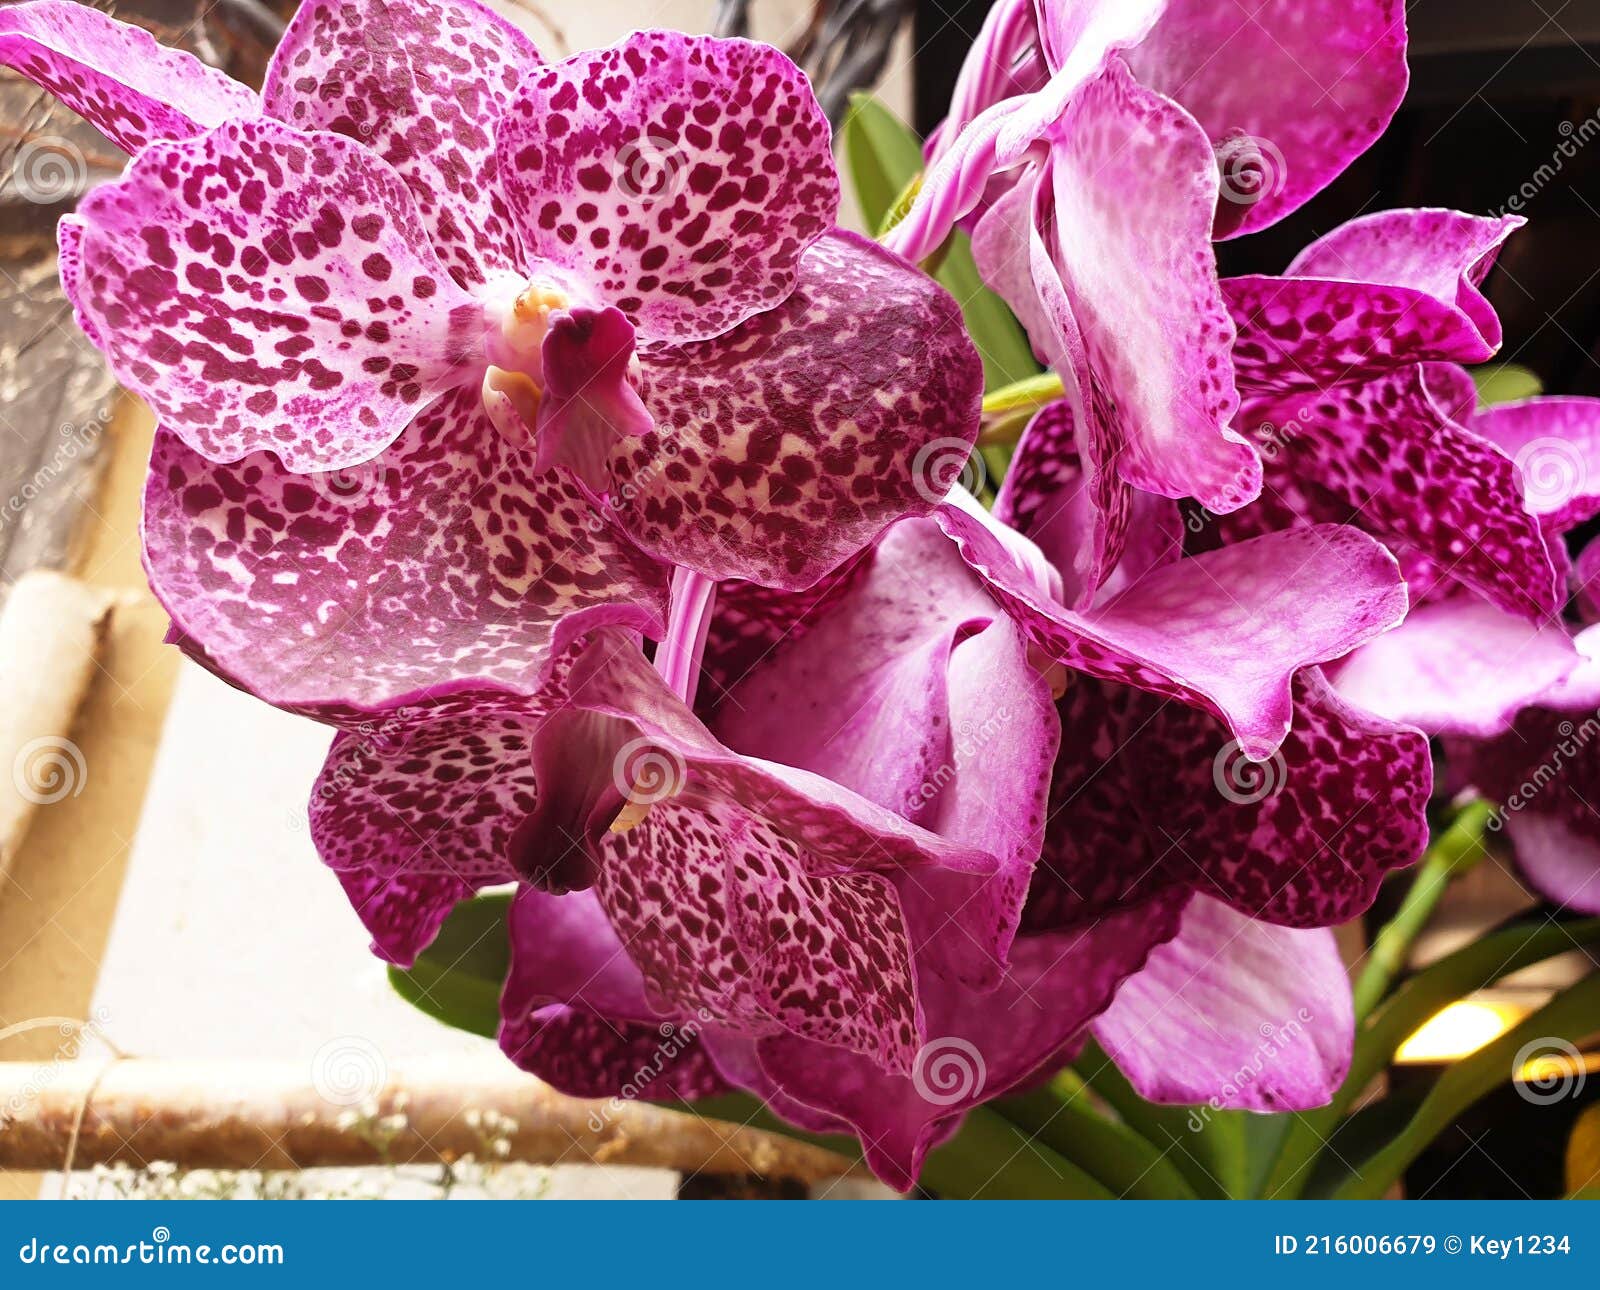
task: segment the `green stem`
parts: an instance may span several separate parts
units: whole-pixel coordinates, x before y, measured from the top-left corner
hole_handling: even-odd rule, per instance
[[[1002,387],[985,396],[982,406],[984,416],[992,416],[1026,410],[1031,411],[1060,399],[1065,394],[1061,378],[1052,371],[1034,375]]]
[[[1484,856],[1483,835],[1494,809],[1487,801],[1475,800],[1463,808],[1445,831],[1431,844],[1397,913],[1375,936],[1353,992],[1355,1015],[1358,1025],[1386,995],[1405,965],[1415,939],[1427,925],[1450,882],[1473,867]]]
[[[989,1105],[1015,1126],[1096,1178],[1121,1198],[1154,1199],[1194,1199],[1196,1193],[1173,1163],[1129,1126],[1105,1118],[1089,1108],[1083,1082],[1069,1072],[1065,1079],[1053,1080],[1050,1085],[1000,1098]]]

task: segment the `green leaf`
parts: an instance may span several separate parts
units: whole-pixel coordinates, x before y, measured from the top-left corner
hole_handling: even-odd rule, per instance
[[[1359,1167],[1356,1177],[1333,1193],[1337,1199],[1380,1199],[1433,1139],[1474,1102],[1516,1075],[1517,1057],[1526,1044],[1574,1035],[1582,1036],[1591,1032],[1600,1013],[1600,972],[1558,993],[1553,999],[1496,1040],[1454,1063],[1440,1076],[1404,1129]]]
[[[1543,385],[1539,376],[1527,367],[1511,363],[1481,365],[1470,370],[1477,387],[1479,406],[1486,407],[1536,396],[1543,392]]]
[[[1031,1137],[988,1106],[969,1111],[956,1135],[929,1153],[920,1178],[921,1184],[947,1199],[1113,1199],[1113,1194],[1100,1182],[1043,1143]]]
[[[1111,1107],[1128,1127],[1151,1143],[1181,1171],[1198,1197],[1219,1200],[1242,1194],[1248,1172],[1243,1127],[1243,1112],[1216,1111],[1208,1107],[1187,1107],[1156,1105],[1142,1098],[1098,1045],[1090,1040],[1071,1069]]]
[[[447,918],[433,942],[408,970],[393,966],[387,972],[392,988],[412,1006],[449,1026],[493,1038],[500,1024],[499,997],[509,965],[510,947],[505,925],[511,898],[508,894],[498,893],[474,897],[459,903]]]
[[[914,132],[872,95],[859,92],[851,97],[851,107],[840,129],[840,149],[867,229],[879,229],[898,199],[924,166],[921,144]]]
[[[1124,1123],[1113,1122],[1091,1110],[1080,1087],[1062,1087],[1059,1079],[1044,1087],[1003,1097],[987,1105],[1008,1121],[1082,1169],[1120,1198],[1153,1199],[1194,1199],[1196,1194],[1179,1169],[1150,1143]]]
[[[1401,1044],[1437,1011],[1519,969],[1580,946],[1600,942],[1600,918],[1565,922],[1523,923],[1492,933],[1441,959],[1402,983],[1371,1015],[1357,1033],[1350,1071],[1329,1106],[1297,1115],[1281,1157],[1263,1193],[1267,1197],[1293,1197],[1304,1186],[1311,1163],[1348,1108],[1382,1070],[1390,1064]]]

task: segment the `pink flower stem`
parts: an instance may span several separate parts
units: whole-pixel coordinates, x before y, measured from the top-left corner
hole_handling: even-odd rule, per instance
[[[669,687],[691,708],[694,704],[709,623],[716,601],[716,582],[702,574],[680,567],[674,572],[671,588],[671,600],[666,633],[656,652],[654,665]]]

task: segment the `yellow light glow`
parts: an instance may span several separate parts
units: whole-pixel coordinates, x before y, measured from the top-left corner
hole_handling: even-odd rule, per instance
[[[1526,1015],[1526,1009],[1510,1002],[1473,999],[1454,1002],[1433,1015],[1400,1046],[1395,1059],[1398,1064],[1432,1064],[1460,1059],[1498,1038]]]

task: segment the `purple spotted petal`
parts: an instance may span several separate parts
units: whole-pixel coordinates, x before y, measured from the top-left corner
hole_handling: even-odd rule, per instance
[[[1145,968],[1124,983],[1111,1007],[1093,1025],[1097,1039],[1142,1096],[1151,1101],[1272,1112],[1303,1110],[1327,1104],[1348,1070],[1355,1036],[1350,984],[1331,931],[1290,929],[1255,921],[1204,895],[1196,895],[1185,910],[1179,935],[1154,950]]]
[[[1469,422],[1470,428],[1496,446],[1516,462],[1523,479],[1525,503],[1547,533],[1560,535],[1600,512],[1600,399],[1573,397],[1541,397],[1497,405],[1475,413]]]
[[[1460,782],[1474,786],[1502,807],[1495,824],[1505,830],[1519,864],[1534,887],[1559,904],[1584,913],[1600,914],[1600,723],[1595,714],[1600,698],[1600,634],[1590,627],[1575,642],[1585,661],[1568,678],[1552,686],[1514,719],[1506,732],[1486,741],[1447,739],[1446,749],[1453,773]]]
[[[1026,915],[1030,929],[1064,927],[1167,891],[1197,888],[1255,918],[1298,927],[1330,926],[1357,916],[1369,906],[1384,875],[1417,860],[1427,840],[1425,810],[1433,776],[1427,740],[1419,732],[1364,713],[1338,698],[1314,668],[1296,676],[1294,725],[1280,748],[1266,762],[1251,762],[1212,717],[1134,689],[1078,679],[1062,701],[1063,750],[1052,785],[1046,843]]]
[[[1524,486],[1511,454],[1443,415],[1425,387],[1423,368],[1414,365],[1366,382],[1336,385],[1321,393],[1248,399],[1239,419],[1259,443],[1275,510],[1285,506],[1299,522],[1351,523],[1396,549],[1416,551],[1444,575],[1475,590],[1506,611],[1533,618],[1558,613],[1566,597],[1562,577],[1537,520],[1523,505]],[[1230,535],[1255,533],[1275,526],[1275,516],[1252,514],[1252,507],[1224,518],[1216,528]]]
[[[904,1192],[915,1183],[927,1151],[949,1134],[967,1109],[1052,1071],[1069,1057],[1086,1024],[1105,1008],[1119,984],[1143,965],[1152,947],[1175,933],[1180,902],[1162,900],[1072,931],[1020,939],[1012,953],[1011,971],[996,991],[981,994],[953,987],[931,989],[927,994],[928,1037],[908,1075],[888,1075],[854,1055],[785,1037],[758,1040],[755,1047],[766,1084],[821,1114],[820,1129],[840,1121],[860,1137],[869,1166],[884,1182]]]
[[[572,1096],[620,1096],[657,1100],[704,1097],[727,1089],[700,1044],[697,1023],[678,1024],[653,1012],[645,999],[644,982],[591,893],[555,896],[522,887],[513,902],[507,927],[512,949],[511,969],[502,998],[503,1023],[498,1037],[502,1048],[517,1065]]]
[[[1150,572],[1122,596],[1083,614],[1050,602],[997,538],[971,517],[947,505],[938,512],[939,523],[958,541],[964,556],[1040,649],[1066,666],[1182,701],[1222,717],[1249,756],[1266,758],[1290,730],[1290,679],[1299,668],[1335,658],[1402,621],[1407,596],[1394,559],[1376,541],[1347,526],[1323,525],[1265,536],[1179,561]]]
[[[1209,238],[1217,197],[1217,172],[1210,144],[1191,118],[1170,101],[1136,83],[1121,60],[1113,58],[1103,73],[1080,88],[1052,136],[1050,177],[1055,237],[1046,241],[1083,339],[1094,390],[1084,396],[1113,407],[1126,428],[1118,470],[1129,485],[1170,497],[1192,496],[1217,513],[1233,510],[1259,492],[1259,467],[1251,448],[1228,428],[1238,404],[1229,355],[1235,331],[1219,289]]]
[[[432,400],[474,372],[469,368],[482,311],[438,265],[405,182],[373,154],[335,134],[308,135],[262,119],[230,122],[192,141],[151,145],[132,162],[123,180],[97,188],[79,207],[83,229],[75,305],[91,322],[119,379],[146,398],[164,425],[203,455],[222,462],[269,448],[296,472],[335,469],[364,462],[394,439]]]
[[[294,476],[264,452],[224,466],[206,461],[166,429],[158,432],[145,497],[144,536],[147,573],[184,646],[227,680],[275,704],[327,718],[376,706],[409,692],[469,675],[521,686],[563,617],[581,611],[608,613],[659,634],[666,613],[667,571],[640,553],[558,473],[534,476],[523,457],[492,429],[470,390],[437,402],[374,462],[342,472]]]
[[[1266,227],[1296,209],[1335,178],[1379,137],[1402,100],[1407,82],[1404,0],[1223,0],[1170,0],[1150,34],[1126,55],[1140,81],[1184,106],[1199,122],[1214,144],[1224,180],[1218,214],[1218,236],[1231,236]]]
[[[807,588],[902,516],[927,514],[949,490],[977,433],[982,369],[955,302],[936,283],[862,238],[835,232],[812,247],[801,263],[798,285],[785,303],[715,340],[646,354],[642,389],[657,429],[621,445],[611,461],[613,506],[620,521],[646,549],[716,578],[741,578],[791,590]]]
[[[636,736],[614,752],[610,764],[630,803],[646,808],[598,839],[595,893],[644,975],[654,1004],[670,1014],[707,1010],[713,1020],[751,1036],[784,1030],[867,1054],[886,1069],[906,1069],[920,1042],[921,1028],[907,929],[893,880],[907,869],[947,870],[968,876],[973,892],[997,867],[991,856],[945,842],[817,775],[740,757],[717,742],[664,687],[637,652],[601,641],[576,663],[568,680],[574,705],[631,725]]]
[[[408,182],[423,222],[444,264],[462,285],[482,283],[487,269],[516,269],[519,261],[515,232],[499,190],[493,132],[521,86],[543,63],[535,47],[518,28],[473,0],[305,0],[293,18],[269,65],[261,96],[265,112],[303,130],[329,130],[349,137],[377,152]]]
[[[359,868],[336,873],[350,903],[372,937],[372,953],[399,966],[408,967],[434,939],[447,916],[459,901],[473,894],[475,887],[450,873],[414,872],[377,873]]]
[[[340,874],[392,880],[448,880],[467,891],[516,878],[511,843],[518,826],[534,809],[538,795],[530,751],[535,734],[550,710],[549,698],[481,687],[455,687],[437,697],[420,696],[340,732],[334,739],[311,799],[311,833],[324,862]]]
[[[1454,597],[1414,609],[1401,627],[1363,645],[1332,671],[1339,694],[1363,709],[1435,734],[1492,735],[1503,732],[1516,713],[1574,670],[1581,661],[1564,627],[1557,622],[1537,623],[1504,612],[1471,595],[1459,593]]]
[[[777,49],[751,42],[651,31],[635,33],[609,49],[580,54],[530,75],[498,132],[498,166],[528,254],[581,273],[603,300],[620,308],[638,326],[642,341],[688,342],[713,337],[784,301],[796,284],[800,257],[834,222],[840,197],[828,126],[803,73]]]
[[[1504,241],[1524,222],[1519,217],[1480,218],[1443,210],[1394,210],[1354,219],[1305,249],[1283,277],[1249,276],[1223,280],[1223,292],[1239,332],[1233,354],[1241,384],[1260,389],[1316,389],[1423,361],[1480,362],[1492,356],[1502,340],[1499,320],[1479,289]]]
[[[86,4],[52,0],[0,7],[0,65],[11,68],[54,95],[129,153],[135,153],[154,141],[187,139],[232,117],[254,117],[262,111],[255,92],[183,51],[162,47],[143,29],[118,22]]]

